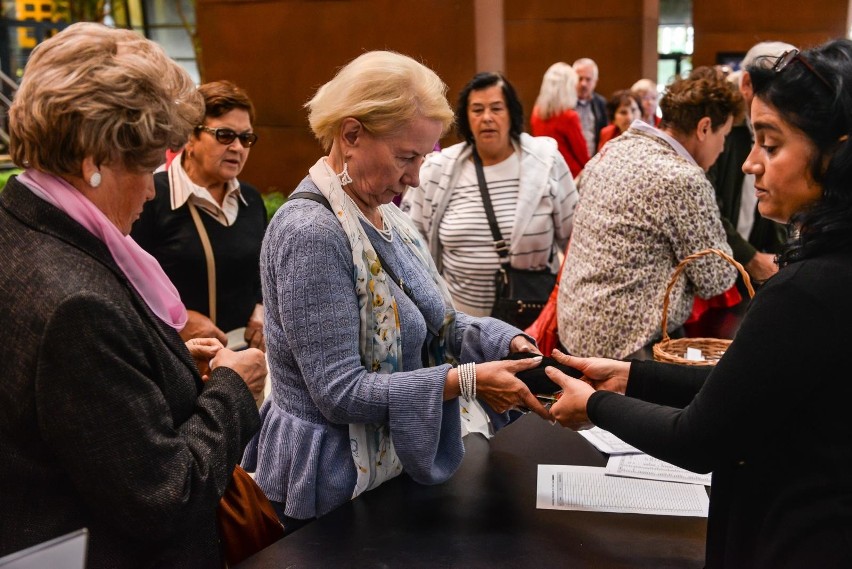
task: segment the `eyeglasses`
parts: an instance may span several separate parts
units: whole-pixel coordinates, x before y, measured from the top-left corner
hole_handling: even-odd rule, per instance
[[[831,83],[810,64],[800,53],[798,49],[790,49],[792,50],[785,51],[776,61],[772,68],[775,73],[781,73],[791,62],[798,61],[801,63],[831,91],[835,90],[834,89]]]
[[[202,125],[198,125],[195,131],[204,131],[214,135],[216,140],[223,145],[228,145],[232,143],[238,138],[244,148],[251,148],[258,140],[258,135],[251,132],[237,133],[232,129],[223,127],[213,128]]]

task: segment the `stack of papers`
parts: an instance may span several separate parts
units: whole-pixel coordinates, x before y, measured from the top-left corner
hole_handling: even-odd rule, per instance
[[[702,517],[708,516],[709,500],[704,486],[710,484],[710,474],[697,474],[647,455],[605,430],[595,427],[578,433],[600,451],[610,455],[606,468],[575,466],[539,465],[537,489],[537,508]]]
[[[539,465],[538,472],[536,507],[540,509],[553,509],[700,517],[707,517],[709,508],[709,498],[703,486],[612,476],[606,476],[604,468],[596,467],[552,465]]]

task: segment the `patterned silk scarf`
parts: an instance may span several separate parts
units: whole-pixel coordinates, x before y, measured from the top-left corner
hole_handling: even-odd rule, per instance
[[[327,163],[326,158],[322,158],[308,171],[312,180],[329,202],[351,245],[354,265],[354,280],[360,315],[359,350],[363,366],[370,372],[391,374],[403,370],[400,326],[397,303],[390,290],[389,278],[381,266],[376,253],[359,219],[357,206],[345,193],[338,178]],[[352,455],[358,473],[353,497],[373,488],[401,473],[403,468],[395,451],[388,424],[349,424]],[[428,270],[444,298],[445,318],[438,338],[433,338],[429,348],[431,366],[443,363],[446,358],[447,332],[451,330],[455,314],[449,292],[418,232],[405,214],[392,204],[379,206],[383,218],[389,227],[396,231]]]

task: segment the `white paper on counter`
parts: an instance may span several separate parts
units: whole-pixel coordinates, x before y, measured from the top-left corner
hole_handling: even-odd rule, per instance
[[[709,486],[711,482],[711,475],[694,473],[658,459],[646,454],[623,455],[611,456],[606,464],[605,473],[609,476],[616,476],[665,481]]]
[[[629,454],[636,454],[641,453],[641,451],[623,441],[611,433],[598,427],[594,427],[587,430],[576,431],[600,451],[610,455]]]
[[[553,509],[698,517],[708,517],[709,499],[704,486],[611,476],[606,476],[605,468],[567,465],[538,465],[538,471],[536,507],[540,509]]]

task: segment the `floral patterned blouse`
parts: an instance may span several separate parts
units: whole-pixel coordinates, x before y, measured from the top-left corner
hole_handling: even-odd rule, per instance
[[[634,123],[629,130],[613,141],[588,163],[578,182],[579,197],[571,243],[563,270],[558,299],[558,323],[560,340],[571,353],[582,356],[623,358],[660,337],[664,293],[674,268],[681,259],[702,249],[717,248],[730,254],[713,189],[704,172],[677,142],[652,127],[636,128]],[[669,330],[680,327],[689,316],[695,295],[708,299],[727,290],[736,280],[736,269],[718,256],[706,256],[689,264],[672,291],[669,318]]]

